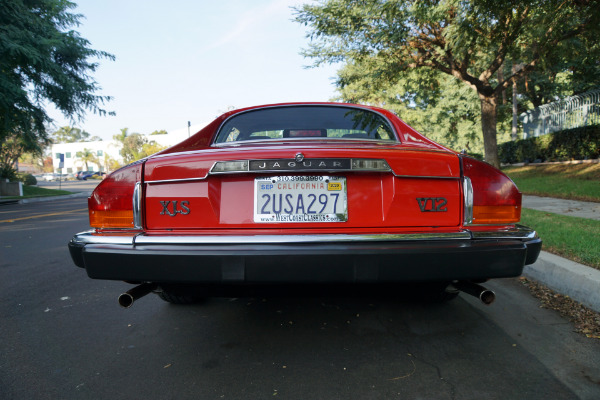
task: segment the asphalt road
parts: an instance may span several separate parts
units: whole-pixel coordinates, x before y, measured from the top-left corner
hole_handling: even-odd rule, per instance
[[[173,306],[150,294],[126,310],[118,307],[116,297],[131,286],[121,282],[93,281],[71,262],[66,245],[73,233],[87,229],[86,198],[76,198],[38,203],[0,206],[0,399],[269,399],[600,399],[600,341],[574,334],[572,325],[552,311],[539,308],[539,304],[514,278],[488,284],[497,294],[497,300],[492,306],[484,306],[475,299],[464,295],[448,304],[434,304],[402,299],[362,298],[268,298],[212,299],[201,305]]]

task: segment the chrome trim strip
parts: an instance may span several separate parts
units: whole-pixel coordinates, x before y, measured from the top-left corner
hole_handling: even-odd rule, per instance
[[[71,243],[75,245],[100,244],[112,244],[133,245],[136,232],[131,232],[131,236],[109,235],[102,235],[96,234],[96,230],[90,230],[75,234],[71,240]]]
[[[234,172],[211,172],[210,175],[221,175],[244,174],[259,174],[267,172],[273,173],[274,172],[294,172],[305,173],[309,172],[322,173],[351,172],[357,172],[361,173],[372,172],[391,172],[396,178],[415,179],[434,179],[455,180],[459,180],[461,177],[432,176],[402,175],[397,175],[392,172],[394,171],[383,171],[351,170],[307,170],[297,171],[256,171]],[[145,183],[150,184],[173,183],[181,183],[199,181],[205,180],[209,175],[202,177],[175,179],[145,181]]]
[[[463,180],[464,204],[464,224],[468,225],[472,223],[473,217],[473,189],[471,181],[469,177],[464,177]]]
[[[179,245],[194,245],[209,244],[213,245],[230,244],[281,244],[314,243],[355,242],[416,241],[426,241],[484,239],[499,239],[530,240],[538,238],[537,233],[529,228],[521,225],[517,225],[512,229],[501,231],[484,231],[474,232],[466,230],[452,233],[381,234],[341,234],[293,235],[246,235],[224,236],[209,235],[204,236],[178,235],[149,235],[137,232],[131,232],[131,236],[101,235],[92,230],[78,233],[71,239],[71,243],[78,245],[97,244],[128,245],[151,245],[156,244]]]
[[[187,178],[179,179],[156,180],[152,181],[145,181],[145,183],[150,184],[171,183],[178,183],[189,182],[205,180],[207,176],[206,174],[204,177]]]
[[[516,224],[514,228],[502,231],[471,231],[472,233],[473,239],[516,239],[529,240],[538,238],[537,232],[525,226]]]
[[[394,176],[398,178],[402,178],[415,179],[415,178],[422,179],[439,179],[456,180],[460,180],[460,177],[432,176],[427,176],[407,175],[398,175],[394,174]]]
[[[133,201],[133,217],[134,227],[138,229],[142,229],[142,222],[141,209],[142,197],[141,182],[136,182],[134,189],[132,203]]]
[[[141,235],[135,238],[135,245],[148,244],[266,244],[316,243],[351,242],[376,241],[406,241],[463,240],[472,238],[470,232],[463,231],[454,233],[418,234],[340,234],[296,235],[274,235],[220,236],[156,236]]]

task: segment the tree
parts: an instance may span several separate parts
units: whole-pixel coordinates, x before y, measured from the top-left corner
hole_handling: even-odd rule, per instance
[[[54,143],[69,143],[82,142],[97,141],[101,141],[102,139],[96,136],[92,136],[87,132],[80,129],[68,126],[65,126],[60,128],[52,134],[52,139]]]
[[[89,171],[89,163],[93,163],[98,165],[99,167],[100,163],[100,162],[98,158],[93,152],[92,150],[85,148],[82,151],[77,153],[77,156],[84,162],[86,171]]]
[[[105,171],[112,171],[117,170],[121,166],[118,161],[113,158],[107,154],[105,153],[104,157],[103,164]]]
[[[338,71],[336,83],[340,97],[335,100],[354,103],[365,103],[389,109],[395,112],[405,121],[428,137],[446,146],[459,151],[465,149],[471,154],[483,154],[483,145],[481,137],[479,102],[476,93],[454,77],[432,70],[410,70],[399,74],[395,82],[384,81],[371,78],[376,66],[370,65],[373,60],[369,59],[359,63],[355,62],[347,64]],[[500,122],[501,126],[507,123],[505,113],[501,113]],[[508,135],[500,133],[499,139],[508,139]]]
[[[110,97],[96,94],[100,88],[90,75],[98,68],[97,59],[115,59],[111,54],[90,48],[90,43],[71,28],[78,26],[82,16],[70,12],[76,5],[66,0],[3,0],[0,6],[0,94],[0,144],[12,135],[18,135],[27,146],[34,147],[47,139],[46,125],[52,120],[45,111],[45,104],[51,103],[68,118],[82,120],[87,110],[104,116],[107,112],[103,107]]]
[[[0,145],[0,178],[11,178],[15,176],[14,166],[19,158],[23,153],[28,152],[35,156],[41,156],[43,147],[47,144],[47,142],[31,143],[25,140],[22,135],[12,134],[4,138],[4,140]]]
[[[129,135],[128,128],[122,128],[121,130],[120,128],[120,133],[115,135],[113,135],[113,139],[118,142],[123,143],[126,137]]]
[[[445,0],[322,0],[314,5],[305,5],[295,9],[296,21],[310,27],[309,37],[311,42],[303,55],[314,58],[316,67],[325,62],[359,62],[370,58],[376,60],[377,69],[371,76],[377,80],[396,82],[400,73],[415,69],[436,71],[452,76],[476,92],[480,105],[481,125],[486,161],[496,166],[500,165],[497,150],[497,123],[499,100],[503,91],[534,71],[541,72],[554,60],[567,57],[574,43],[593,42],[600,32],[600,15],[597,11],[597,0],[567,0],[560,2],[549,0],[531,0],[509,1],[477,0],[471,1]],[[518,60],[519,69],[502,68],[502,74],[497,73],[508,60]]]
[[[120,153],[125,163],[128,164],[132,162],[146,157],[166,148],[166,146],[160,146],[154,141],[148,140],[148,138],[138,133],[129,134],[128,128],[122,128],[120,134],[114,135],[113,138],[121,143],[123,147],[120,151]]]

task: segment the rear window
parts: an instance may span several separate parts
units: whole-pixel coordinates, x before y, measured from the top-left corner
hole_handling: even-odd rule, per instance
[[[368,110],[356,108],[336,106],[293,106],[291,107],[278,107],[254,110],[238,114],[226,121],[218,132],[215,143],[227,143],[254,140],[266,140],[329,139],[339,139],[393,141],[397,140],[387,120],[379,114]]]

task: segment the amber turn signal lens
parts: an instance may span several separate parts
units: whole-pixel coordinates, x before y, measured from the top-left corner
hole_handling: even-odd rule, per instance
[[[91,227],[98,228],[134,228],[133,215],[133,210],[102,211],[96,210],[90,210],[89,215],[90,223]]]
[[[521,206],[481,206],[473,205],[473,224],[483,224],[512,223],[519,222],[521,213]]]

